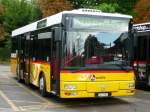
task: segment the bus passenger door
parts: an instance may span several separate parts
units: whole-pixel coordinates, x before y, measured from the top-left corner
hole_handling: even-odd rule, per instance
[[[51,51],[52,51],[51,54],[51,62],[50,60],[51,64],[51,87],[54,92],[56,89],[56,78],[57,70],[57,66],[56,53],[56,44],[52,38]]]
[[[24,62],[24,79],[26,84],[29,84],[30,80],[30,51],[31,53],[30,48],[30,42],[31,38],[30,40],[30,34],[28,34],[30,33],[26,34],[25,39],[25,43],[24,50],[23,54],[25,54],[23,56],[24,60],[23,58]]]
[[[52,51],[51,54],[51,70],[52,68],[51,77],[51,83],[52,81],[51,85],[52,91],[57,92],[55,93],[59,94],[60,88],[60,66],[61,62],[60,64],[61,60],[61,40],[57,39],[60,38],[61,35],[60,34],[61,31],[59,27],[55,28],[53,30],[52,42],[51,51]]]
[[[147,61],[148,59],[147,68],[147,83],[149,88],[150,86],[150,33],[147,34],[148,39],[147,44],[148,44],[147,51],[148,49],[147,54]]]
[[[137,42],[136,55],[135,53],[137,65],[135,69],[136,80],[137,82],[138,83],[143,86],[145,85],[146,86],[150,86],[150,49],[149,51],[150,47],[150,37],[145,33],[140,33],[134,38],[137,38]]]
[[[22,35],[23,36],[19,36],[17,39],[18,43],[17,41],[18,45],[17,46],[17,52],[16,50],[17,54],[17,66],[16,70],[17,80],[20,82],[23,77],[23,73],[24,69],[23,71],[24,67],[24,63],[23,65],[24,57],[23,59],[24,55],[23,57],[24,53],[23,55],[24,41],[24,36]]]

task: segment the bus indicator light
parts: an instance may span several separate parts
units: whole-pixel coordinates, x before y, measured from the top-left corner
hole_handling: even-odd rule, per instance
[[[130,83],[129,82],[128,87],[132,88],[130,87],[135,87],[135,84],[134,83]]]

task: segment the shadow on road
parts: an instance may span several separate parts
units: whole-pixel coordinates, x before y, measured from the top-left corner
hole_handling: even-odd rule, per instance
[[[115,105],[123,105],[128,104],[130,103],[123,100],[118,99],[120,98],[111,98],[113,97],[107,98],[86,98],[80,99],[82,98],[74,99],[61,99],[55,96],[54,96],[50,98],[49,99],[49,100],[54,102],[62,104],[67,107],[72,107],[70,106],[77,107],[88,107],[92,106],[90,107],[97,106],[103,106],[108,105],[106,106]]]
[[[69,99],[62,99],[54,95],[50,94],[48,94],[48,96],[44,98],[43,96],[43,98],[50,102],[54,104],[63,106],[64,107],[88,107],[92,106],[90,107],[97,106],[104,106],[119,105],[125,105],[125,104],[129,105],[130,103],[128,102],[115,97],[101,98],[85,98]],[[24,82],[19,83],[23,86],[24,86],[30,90],[30,91],[34,92],[38,95],[40,96],[40,94],[38,88],[32,85],[26,86],[24,83]],[[17,82],[18,83],[16,78],[12,78]]]
[[[143,85],[140,85],[136,86],[137,91],[138,90],[142,90],[145,91],[150,92],[150,87]]]

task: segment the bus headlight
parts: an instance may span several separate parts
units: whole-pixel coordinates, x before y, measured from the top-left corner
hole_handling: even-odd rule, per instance
[[[129,83],[128,86],[129,88],[134,87],[135,87],[135,84],[133,83]]]
[[[70,84],[65,84],[64,87],[64,89],[69,90],[75,90],[76,89],[76,85]]]

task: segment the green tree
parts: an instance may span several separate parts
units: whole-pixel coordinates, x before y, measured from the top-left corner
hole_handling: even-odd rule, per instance
[[[73,3],[75,9],[76,8],[92,8],[100,3],[102,3],[98,0],[69,0]]]
[[[133,8],[134,8],[136,3],[137,3],[138,0],[116,0],[118,4],[119,5],[119,9],[118,7],[116,11],[122,13],[127,14],[134,15]],[[115,0],[114,0],[114,1],[115,1]]]
[[[3,20],[4,8],[2,4],[0,4],[0,42],[4,40],[4,36],[5,32],[3,25]]]
[[[10,37],[12,30],[13,30],[22,26],[29,24],[29,23],[37,20],[41,18],[41,14],[39,9],[35,1],[33,0],[32,1],[26,0],[0,0],[0,5],[1,3],[4,7],[3,20],[3,25],[6,32],[5,36],[6,34],[5,41],[6,39],[6,46],[8,47],[11,45],[7,45],[8,44],[10,44]]]
[[[133,14],[133,9],[135,5],[138,0],[71,0],[74,5],[75,8],[88,8],[99,9],[105,12],[115,12],[127,14]]]
[[[5,7],[4,20],[4,24],[5,28],[9,34],[12,30],[13,30],[19,27],[23,26],[40,18],[42,16],[37,12],[39,12],[38,8],[30,2],[26,0],[1,0],[1,2],[4,6]]]
[[[94,7],[97,9],[99,9],[104,12],[109,12],[114,13],[112,12],[117,12],[117,10],[119,7],[120,6],[116,3],[100,3],[102,4],[98,4],[98,5]]]

